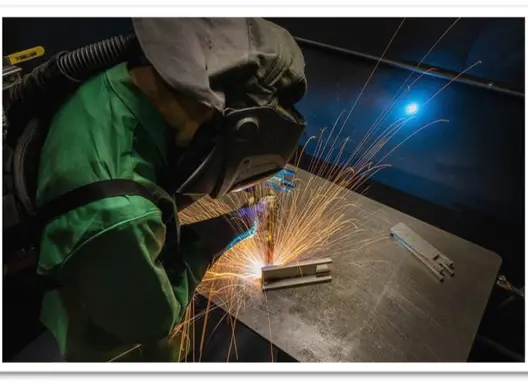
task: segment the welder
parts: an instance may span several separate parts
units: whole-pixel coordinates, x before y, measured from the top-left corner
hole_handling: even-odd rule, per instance
[[[132,58],[90,77],[63,103],[49,121],[49,127],[40,155],[35,204],[45,217],[39,244],[38,273],[55,281],[58,285],[45,293],[40,320],[53,334],[64,358],[69,361],[110,361],[121,355],[120,360],[175,361],[184,356],[177,327],[207,269],[233,244],[233,239],[243,239],[255,232],[253,216],[259,207],[245,207],[224,216],[191,225],[179,226],[178,212],[188,201],[207,195],[216,198],[250,187],[280,171],[292,155],[306,123],[294,107],[306,91],[303,57],[297,44],[287,31],[264,19],[139,19],[133,21],[139,52]]]

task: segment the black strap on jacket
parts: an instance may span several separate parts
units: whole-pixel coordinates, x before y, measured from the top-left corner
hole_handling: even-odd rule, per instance
[[[147,188],[140,184],[131,180],[123,179],[112,179],[92,183],[82,186],[64,194],[47,203],[38,209],[38,219],[39,225],[44,226],[52,220],[74,209],[102,199],[119,196],[132,195],[142,196],[157,205],[159,204]]]
[[[43,228],[52,220],[63,215],[72,210],[93,202],[107,198],[122,196],[141,196],[147,199],[156,205],[162,212],[163,220],[167,227],[167,231],[173,236],[179,236],[179,224],[171,207],[165,208],[146,187],[134,181],[125,179],[112,179],[91,183],[75,189],[62,195],[47,203],[38,210],[37,217],[38,227]],[[37,275],[36,283],[41,291],[43,292],[60,288],[61,284],[52,277]]]

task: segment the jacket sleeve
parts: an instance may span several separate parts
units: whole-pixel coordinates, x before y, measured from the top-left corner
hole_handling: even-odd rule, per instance
[[[155,210],[107,229],[81,246],[70,259],[67,274],[82,303],[83,309],[94,324],[123,341],[129,343],[146,343],[155,341],[166,337],[180,320],[187,304],[187,298],[183,299],[180,293],[186,290],[186,280],[181,279],[173,286],[158,258],[165,241],[165,231],[160,212]]]
[[[223,221],[220,227],[225,233],[216,233],[213,238],[222,240],[207,243],[202,241],[199,232],[204,228],[203,224],[194,226],[186,226],[182,228],[181,245],[178,250],[165,247],[165,228],[159,211],[152,211],[144,215],[119,224],[106,230],[79,247],[68,264],[69,276],[72,284],[78,291],[84,310],[93,323],[124,342],[137,343],[149,343],[167,337],[181,320],[196,288],[203,278],[209,266],[224,250],[224,244],[232,240],[233,235],[223,218],[213,219]]]
[[[174,286],[180,301],[186,303],[190,302],[195,291],[205,275],[209,267],[229,248],[229,244],[239,235],[240,230],[232,224],[232,218],[229,214],[187,225],[182,225],[179,244],[173,243],[168,239],[161,258],[166,268],[169,278]]]

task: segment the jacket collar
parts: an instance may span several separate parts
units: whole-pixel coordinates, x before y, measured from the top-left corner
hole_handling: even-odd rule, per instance
[[[122,63],[107,71],[107,78],[112,89],[123,103],[136,118],[142,126],[148,131],[151,138],[158,148],[165,162],[167,162],[166,148],[169,134],[163,117],[147,98],[135,85],[132,81],[127,67],[127,63]]]

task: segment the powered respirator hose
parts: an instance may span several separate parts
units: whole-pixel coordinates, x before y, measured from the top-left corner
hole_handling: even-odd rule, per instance
[[[59,53],[57,60],[57,67],[62,74],[74,81],[81,82],[94,73],[122,62],[130,52],[134,42],[137,41],[134,34],[126,36],[119,35],[78,49],[71,52]]]
[[[37,118],[52,114],[80,84],[91,76],[101,71],[112,67],[128,59],[138,52],[139,48],[135,34],[115,36],[70,52],[62,52],[56,55],[48,61],[38,66],[30,73],[25,75],[19,83],[10,88],[7,100],[4,104],[4,110],[9,124],[9,128],[6,139],[12,138],[16,139],[20,133],[17,129],[23,129],[30,119]]]

